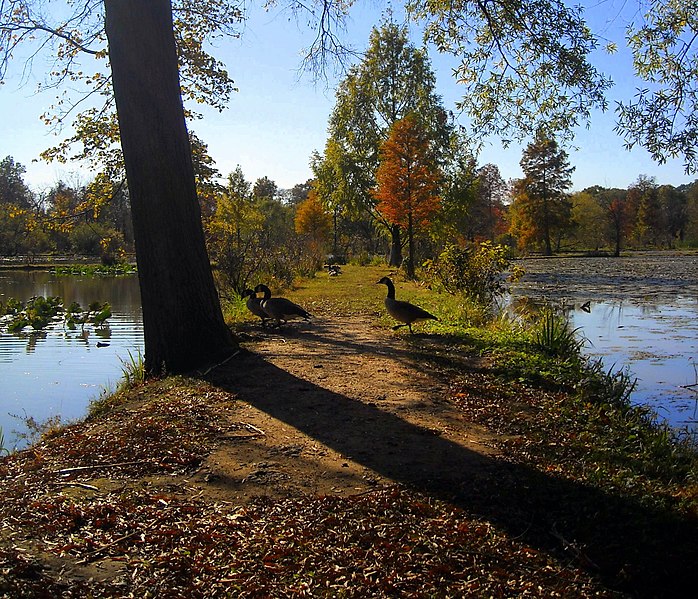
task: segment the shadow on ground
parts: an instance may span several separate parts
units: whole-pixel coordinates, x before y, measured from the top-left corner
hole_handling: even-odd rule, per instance
[[[532,546],[562,555],[596,575],[609,587],[644,597],[679,597],[698,589],[698,525],[671,513],[648,508],[635,501],[617,496],[518,464],[483,455],[409,422],[375,404],[355,400],[297,377],[247,350],[242,350],[233,360],[209,373],[207,380],[273,417],[295,428],[383,477],[452,503],[472,514],[486,518],[513,537]]]

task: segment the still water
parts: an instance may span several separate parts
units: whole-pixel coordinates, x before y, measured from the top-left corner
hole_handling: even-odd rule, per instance
[[[631,399],[635,403],[649,406],[659,417],[678,429],[686,430],[695,438],[698,434],[698,298],[698,255],[684,256],[661,253],[622,258],[593,258],[575,259],[557,258],[519,261],[527,274],[513,289],[514,299],[523,297],[560,304],[566,309],[571,325],[585,341],[584,352],[591,357],[601,357],[607,370],[626,368],[637,381],[637,387]]]
[[[112,278],[58,277],[47,272],[0,270],[0,299],[5,301],[10,297],[25,301],[34,296],[60,296],[66,305],[74,301],[85,307],[93,301],[110,302],[113,314],[103,331],[86,324],[85,330],[68,331],[61,322],[39,333],[27,333],[20,336],[0,332],[0,425],[5,437],[5,446],[12,449],[17,443],[17,432],[26,432],[23,419],[29,415],[40,423],[58,415],[63,423],[84,417],[90,400],[97,398],[103,390],[115,385],[122,376],[123,360],[129,360],[129,352],[134,356],[143,351],[143,330],[139,289],[136,276]]]
[[[589,313],[576,309],[571,316],[573,326],[579,327],[586,339],[586,353],[601,357],[608,367],[626,365],[638,381],[633,401],[649,406],[662,418],[678,428],[698,431],[698,387],[693,386],[698,380],[698,306],[694,297],[677,296],[671,303],[638,305],[620,302],[592,302]]]

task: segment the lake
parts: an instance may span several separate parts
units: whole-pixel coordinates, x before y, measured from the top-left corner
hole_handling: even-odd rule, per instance
[[[0,298],[4,301],[11,297],[25,301],[34,296],[60,296],[67,305],[74,301],[85,307],[93,301],[110,302],[113,314],[104,330],[95,329],[92,325],[74,331],[66,330],[61,322],[39,333],[26,332],[20,336],[0,332],[0,425],[5,437],[5,446],[13,448],[18,436],[12,431],[27,432],[22,418],[30,416],[40,423],[58,415],[63,423],[85,416],[90,400],[97,398],[103,390],[116,384],[122,377],[122,361],[143,352],[143,330],[139,287],[137,276],[115,277],[90,277],[58,276],[42,271],[0,270]]]
[[[649,406],[663,419],[676,428],[685,429],[695,438],[698,433],[698,325],[698,255],[683,255],[668,253],[645,253],[621,258],[553,258],[520,260],[516,262],[527,271],[522,280],[514,285],[512,293],[515,298],[527,297],[535,301],[547,301],[564,307],[571,324],[586,341],[584,351],[588,356],[601,357],[607,370],[627,367],[638,382],[631,401]]]

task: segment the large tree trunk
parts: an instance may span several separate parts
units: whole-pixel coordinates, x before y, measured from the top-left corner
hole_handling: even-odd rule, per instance
[[[113,85],[130,196],[143,311],[145,346],[145,367],[149,373],[184,372],[230,353],[235,341],[224,322],[206,250],[199,206],[197,199],[191,153],[182,104],[176,51],[173,32],[170,0],[105,0],[107,33]]]
[[[413,216],[411,210],[408,214],[408,248],[409,255],[407,265],[407,274],[408,278],[413,279],[415,278],[415,246],[414,241],[413,220]]]

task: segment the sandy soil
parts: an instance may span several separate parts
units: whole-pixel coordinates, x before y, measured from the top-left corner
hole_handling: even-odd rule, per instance
[[[211,371],[207,378],[218,387],[230,390],[238,399],[228,416],[230,433],[223,436],[220,446],[206,460],[192,481],[204,492],[221,500],[242,501],[261,495],[280,497],[300,493],[349,495],[400,482],[445,489],[460,485],[472,468],[482,468],[483,457],[494,455],[492,434],[467,420],[448,398],[447,372],[435,367],[439,355],[456,352],[443,341],[420,335],[407,338],[371,325],[362,317],[350,316],[340,320],[320,317],[311,324],[292,324],[280,330],[255,328],[251,330],[241,352],[226,364]],[[464,369],[478,369],[477,358],[449,355]]]

